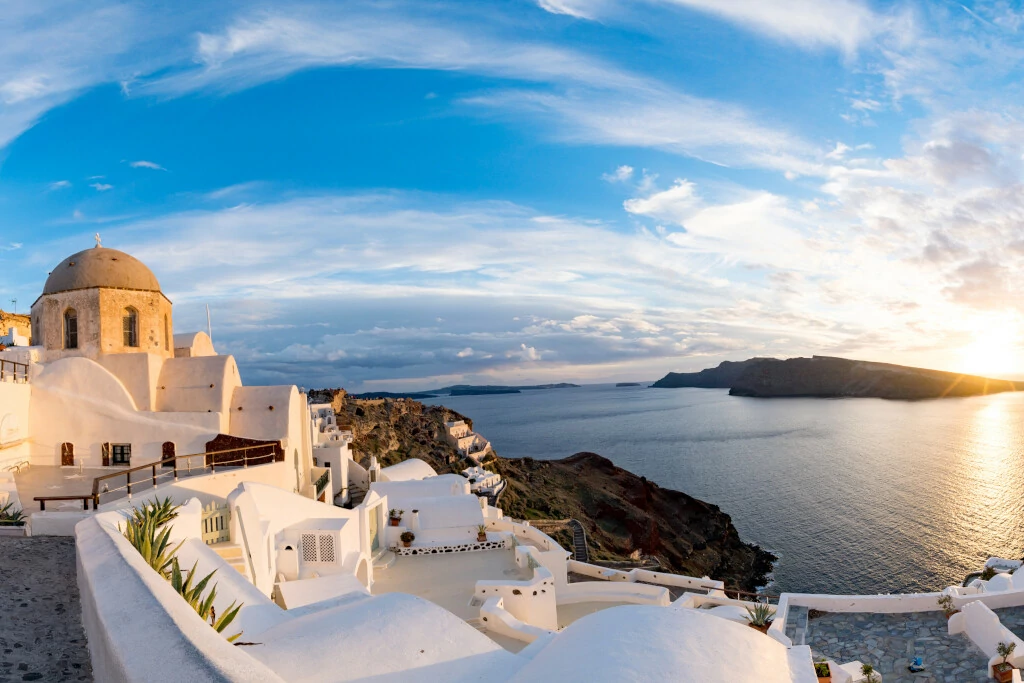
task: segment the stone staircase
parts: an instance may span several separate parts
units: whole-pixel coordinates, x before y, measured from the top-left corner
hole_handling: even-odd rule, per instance
[[[568,524],[573,533],[573,559],[582,562],[589,562],[589,554],[585,532],[581,523],[575,519],[571,519]]]
[[[229,542],[223,542],[214,544],[208,546],[237,571],[244,576],[248,577],[248,568],[245,559],[242,547],[237,544]]]
[[[802,645],[806,644],[806,640],[809,620],[809,610],[807,607],[791,606],[788,609],[785,629],[785,633],[791,640],[794,645]]]
[[[480,617],[468,619],[467,618],[466,622],[477,630],[483,632],[487,630],[486,626],[481,619]]]

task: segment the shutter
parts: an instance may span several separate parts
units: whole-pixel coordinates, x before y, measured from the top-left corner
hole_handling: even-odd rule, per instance
[[[101,445],[102,461],[102,466],[106,467],[110,465],[110,443],[104,443]]]

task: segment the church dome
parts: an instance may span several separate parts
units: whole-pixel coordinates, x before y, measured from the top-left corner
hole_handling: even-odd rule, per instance
[[[50,273],[43,290],[44,295],[73,290],[102,287],[109,288],[160,292],[160,286],[155,276],[149,268],[136,258],[118,250],[97,246],[74,254],[65,259]]]

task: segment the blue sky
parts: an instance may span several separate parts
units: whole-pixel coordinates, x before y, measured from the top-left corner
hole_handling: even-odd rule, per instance
[[[104,244],[138,255],[153,269],[174,304],[177,330],[203,327],[208,303],[219,350],[236,354],[247,382],[405,390],[458,382],[612,381],[646,379],[756,355],[829,354],[1007,375],[1024,373],[1019,352],[1024,222],[1021,6],[1006,2],[874,2],[847,0],[510,0],[504,2],[236,3],[0,2],[0,305],[28,308],[52,266],[102,233]]]

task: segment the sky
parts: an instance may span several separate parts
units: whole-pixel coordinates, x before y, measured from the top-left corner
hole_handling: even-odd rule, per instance
[[[68,2],[0,0],[0,307],[27,311],[56,263],[95,242],[132,253],[151,267],[174,306],[176,332],[205,328],[208,304],[217,350],[235,355],[247,383],[403,391],[455,384],[638,381],[754,356],[834,355],[1002,376],[1024,376],[1020,339],[1024,283],[1024,7],[1011,2],[875,2],[852,0],[510,0],[502,2]]]

